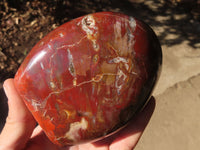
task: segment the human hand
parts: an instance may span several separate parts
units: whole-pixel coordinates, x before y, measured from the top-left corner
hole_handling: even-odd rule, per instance
[[[59,150],[132,150],[136,145],[144,130],[150,119],[155,107],[155,99],[152,97],[144,109],[135,117],[131,120],[127,126],[118,132],[102,140],[96,142],[83,144],[75,146],[69,146],[64,148],[60,148],[49,141],[39,125],[36,128],[36,122],[32,115],[29,111],[20,97],[14,85],[13,79],[9,79],[4,82],[4,89],[6,94],[8,98],[8,103],[9,111],[6,123],[0,135],[0,150]]]

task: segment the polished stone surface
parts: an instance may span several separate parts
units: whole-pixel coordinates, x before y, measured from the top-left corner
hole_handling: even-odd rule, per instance
[[[148,99],[157,80],[160,70],[162,58],[160,45],[154,33],[149,26],[134,18],[122,14],[107,12],[101,12],[81,17],[64,24],[51,32],[38,43],[33,48],[20,67],[15,77],[15,84],[19,93],[32,113],[35,118],[51,141],[56,144],[62,146],[70,144],[76,144],[101,138],[109,134],[125,125],[135,113],[139,111]]]

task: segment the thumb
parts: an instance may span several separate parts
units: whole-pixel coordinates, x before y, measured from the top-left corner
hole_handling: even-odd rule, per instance
[[[35,128],[36,122],[27,108],[17,92],[17,91],[14,85],[13,79],[9,79],[4,82],[4,89],[8,99],[8,106],[9,110],[8,115],[5,126],[4,127],[0,136],[0,149],[3,150],[23,149],[25,146],[32,133],[34,128]]]

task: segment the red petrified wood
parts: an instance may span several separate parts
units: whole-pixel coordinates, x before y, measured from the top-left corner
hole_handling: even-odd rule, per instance
[[[141,109],[148,99],[155,84],[158,77],[162,59],[161,48],[159,42],[151,28],[142,22],[132,17],[117,13],[107,12],[99,12],[101,13],[90,14],[76,19],[62,25],[50,33],[35,45],[22,64],[16,74],[14,81],[19,93],[29,109],[50,140],[54,143],[61,146],[80,143],[98,139],[105,136],[122,127]]]

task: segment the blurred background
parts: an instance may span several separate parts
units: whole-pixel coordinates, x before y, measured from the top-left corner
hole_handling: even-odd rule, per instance
[[[8,78],[13,77],[25,57],[34,45],[49,32],[67,21],[86,14],[102,11],[108,11],[121,12],[138,18],[149,24],[155,31],[160,41],[163,52],[163,65],[160,79],[153,93],[156,99],[156,108],[153,116],[135,150],[142,150],[199,150],[200,144],[200,65],[200,0],[80,0],[40,0],[1,0],[0,3],[0,132],[4,124],[8,109],[6,97],[2,88],[3,81]]]

